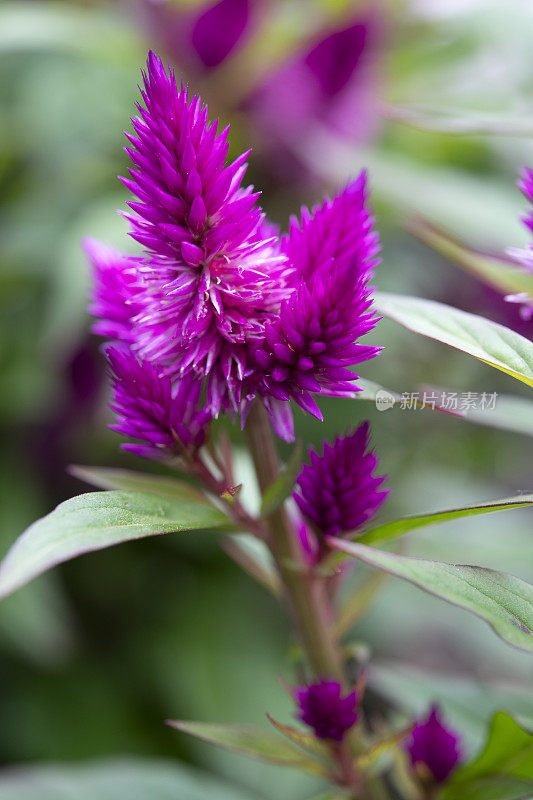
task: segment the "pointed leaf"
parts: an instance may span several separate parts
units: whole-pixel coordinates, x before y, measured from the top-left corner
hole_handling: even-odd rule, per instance
[[[259,800],[258,796],[224,781],[172,760],[155,758],[151,759],[125,757],[81,764],[47,764],[35,766],[21,765],[0,770],[0,797],[4,800],[117,800]]]
[[[533,387],[533,343],[510,329],[486,319],[431,300],[385,293],[377,293],[375,297],[376,312],[390,318],[412,331],[444,343],[475,357]]]
[[[282,587],[279,576],[274,566],[271,555],[263,541],[245,534],[227,537],[222,545],[224,551],[252,577],[270,591],[277,597],[281,596]]]
[[[363,544],[386,541],[396,538],[419,528],[462,518],[533,505],[533,494],[529,494],[487,502],[464,507],[404,517],[375,527],[357,536],[357,542]]]
[[[443,791],[442,800],[461,800],[465,797],[472,797],[478,800],[529,800],[533,794],[533,736],[531,730],[523,727],[517,720],[501,710],[495,714],[491,722],[488,738],[482,752],[474,761],[459,769]]]
[[[492,719],[486,744],[480,755],[471,763],[460,769],[455,775],[453,780],[454,784],[463,784],[474,779],[496,776],[507,776],[532,781],[531,785],[533,790],[533,732],[524,728],[515,718],[504,712],[497,712]]]
[[[196,502],[209,504],[208,498],[198,489],[190,483],[172,477],[110,467],[98,467],[78,465],[71,465],[68,470],[71,475],[87,483],[102,489],[140,492],[170,499],[191,499]]]
[[[418,217],[411,220],[408,224],[409,232],[440,254],[452,261],[469,273],[500,291],[506,294],[513,293],[519,294],[524,292],[533,295],[533,275],[520,268],[518,264],[510,258],[483,252],[472,248],[426,220]]]
[[[324,743],[319,740],[312,734],[301,731],[291,726],[284,725],[273,718],[271,715],[267,714],[268,719],[274,727],[295,744],[312,753],[319,756],[323,759],[329,759],[329,752]]]
[[[437,795],[438,800],[485,800],[532,800],[533,794],[533,785],[531,781],[524,781],[513,778],[503,778],[496,777],[476,780],[465,784],[457,785],[453,783],[445,787],[442,792]]]
[[[186,733],[209,743],[247,756],[279,765],[307,771],[316,774],[325,774],[323,767],[315,761],[306,756],[300,748],[270,731],[251,725],[232,725],[184,721],[168,720],[167,724],[179,731]]]
[[[72,498],[60,504],[54,511],[31,525],[16,541],[0,564],[0,598],[5,597],[38,575],[54,566],[84,553],[101,549],[124,542],[158,534],[202,529],[225,528],[230,529],[231,525],[223,513],[214,507],[190,501],[168,499],[140,493],[111,491],[89,493]]]
[[[494,407],[472,407],[465,410],[443,408],[437,401],[433,408],[433,402],[423,402],[423,392],[408,392],[403,395],[371,381],[358,378],[358,385],[362,390],[355,395],[356,400],[374,402],[379,411],[386,411],[398,406],[402,409],[402,403],[410,408],[424,409],[445,413],[472,423],[503,430],[507,430],[527,435],[533,436],[533,402],[525,398],[498,394]],[[444,400],[453,393],[448,390],[428,388],[426,392],[426,397],[440,397]]]
[[[294,449],[290,459],[286,467],[281,473],[277,480],[267,487],[263,495],[261,505],[261,516],[267,516],[277,509],[291,493],[293,489],[295,481],[301,466],[303,449],[301,441],[298,441]]]
[[[476,566],[450,564],[402,556],[378,550],[367,546],[329,537],[327,541],[332,547],[355,557],[370,565],[410,582],[422,589],[453,604],[470,611],[488,622],[499,636],[513,646],[533,653],[533,586],[512,575]]]

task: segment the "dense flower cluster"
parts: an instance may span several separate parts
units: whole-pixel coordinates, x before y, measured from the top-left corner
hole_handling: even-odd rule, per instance
[[[289,400],[294,399],[304,410],[321,417],[313,394],[352,395],[356,388],[350,366],[376,355],[380,348],[360,345],[357,340],[374,326],[369,285],[379,246],[368,207],[364,172],[337,197],[310,211],[303,209],[301,222],[292,219],[289,234],[281,238],[257,205],[258,194],[243,185],[246,153],[227,166],[228,134],[207,121],[207,109],[165,70],[160,60],[150,53],[138,116],[133,119],[134,134],[126,134],[132,146],[127,149],[135,168],[122,181],[138,199],[128,203],[133,213],[127,213],[131,236],[145,248],[141,256],[125,256],[93,241],[86,248],[94,267],[93,313],[100,318],[94,330],[133,352],[145,371],[169,382],[172,398],[183,380],[201,385],[193,394],[212,416],[227,412],[245,419],[255,397],[262,397],[278,434],[289,441],[294,436]],[[124,408],[128,383],[123,380],[119,406]]]
[[[518,185],[529,201],[531,205],[523,221],[529,230],[533,233],[533,170],[529,168],[523,168]],[[523,319],[528,320],[533,319],[533,292],[519,292],[518,294],[508,295],[505,299],[510,302],[520,303],[520,313]],[[531,275],[533,280],[533,244],[530,244],[527,249],[510,248],[509,252],[524,271]]]
[[[322,680],[317,683],[302,687],[296,690],[295,697],[298,707],[297,718],[313,729],[314,733],[317,738],[341,742],[346,732],[356,723],[358,716],[357,708],[358,702],[358,696],[355,690],[343,697],[342,688],[338,682],[329,680]]]
[[[407,741],[405,746],[414,767],[428,770],[433,780],[438,783],[446,781],[458,764],[461,758],[460,739],[459,735],[443,724],[437,707],[432,707],[427,718],[418,722]]]
[[[157,459],[163,456],[182,456],[185,451],[194,452],[205,442],[206,427],[211,418],[209,410],[198,408],[201,383],[190,376],[185,376],[177,385],[173,385],[168,377],[159,375],[150,363],[140,361],[129,349],[108,347],[107,354],[113,377],[114,399],[111,407],[116,413],[117,421],[111,428],[126,436],[142,441],[144,444],[123,444],[123,448],[144,457]]]
[[[353,434],[337,438],[333,444],[324,443],[322,456],[311,448],[309,454],[310,462],[304,466],[297,479],[297,489],[293,496],[302,513],[311,521],[320,534],[326,536],[356,530],[375,514],[388,495],[389,490],[380,488],[386,477],[373,475],[379,463],[376,456],[369,448],[369,423],[363,423]]]

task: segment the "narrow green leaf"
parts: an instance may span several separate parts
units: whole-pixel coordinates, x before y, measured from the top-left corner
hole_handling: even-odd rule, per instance
[[[465,113],[464,109],[444,108],[436,108],[421,106],[399,106],[383,103],[380,108],[381,114],[388,119],[419,130],[461,135],[469,134],[507,136],[525,138],[531,138],[533,134],[533,121],[530,116],[520,114],[477,112],[470,110]]]
[[[275,728],[292,742],[315,756],[317,755],[324,760],[329,760],[329,751],[325,744],[316,738],[313,734],[304,732],[283,724],[274,719],[271,715],[267,714],[267,718]]]
[[[89,493],[72,498],[60,504],[54,511],[31,525],[16,541],[0,564],[0,599],[10,594],[38,575],[56,565],[82,554],[132,540],[163,533],[232,527],[222,512],[211,506],[184,500],[173,500],[140,493],[111,491]]]
[[[310,759],[299,747],[287,740],[267,730],[251,725],[232,725],[184,721],[168,720],[167,724],[179,731],[186,733],[209,743],[250,757],[279,765],[307,771],[314,774],[325,775],[326,773],[323,767],[315,761]]]
[[[385,293],[378,293],[375,298],[375,308],[378,313],[390,318],[412,331],[444,343],[475,357],[533,387],[533,343],[510,329],[486,319],[431,300]]]
[[[177,499],[194,500],[195,502],[209,504],[208,498],[198,489],[188,482],[171,477],[110,467],[97,467],[78,465],[71,465],[68,470],[71,475],[87,483],[102,489],[140,492],[170,499]]]
[[[373,572],[361,581],[350,593],[342,605],[337,619],[335,625],[335,632],[337,637],[342,638],[364,615],[370,606],[380,588],[381,588],[386,577],[382,572]]]
[[[330,537],[328,541],[331,546],[377,568],[415,584],[421,589],[477,615],[490,624],[496,633],[509,644],[533,653],[533,586],[512,575],[476,566],[450,564],[402,556],[374,549],[365,545]]]
[[[108,800],[258,800],[258,796],[226,782],[179,763],[175,760],[118,758],[85,764],[50,764],[35,766],[21,765],[0,771],[0,797],[4,800],[93,800],[97,798]]]
[[[286,467],[281,473],[277,480],[267,487],[263,495],[261,505],[261,516],[267,516],[277,509],[291,493],[302,462],[302,454],[303,450],[301,441],[297,441],[290,459]]]
[[[252,577],[270,591],[277,597],[281,596],[282,589],[280,579],[273,562],[272,556],[263,542],[247,534],[241,535],[237,534],[226,538],[222,545],[224,551]]]
[[[407,227],[409,232],[434,250],[455,263],[467,272],[504,293],[527,293],[533,296],[533,275],[520,268],[517,263],[508,258],[476,250],[424,219],[417,217],[409,221]]]
[[[445,413],[472,423],[503,430],[511,431],[522,434],[533,436],[533,402],[525,398],[498,394],[494,406],[482,408],[475,407],[464,410],[453,410],[442,408],[436,402],[433,408],[433,403],[423,402],[423,392],[408,392],[405,396],[371,381],[359,378],[357,382],[362,391],[356,393],[355,400],[374,402],[379,411],[387,411],[396,406],[402,407],[403,402],[410,408],[424,409]],[[453,394],[448,390],[431,389],[427,391],[426,398],[431,395],[445,397]]]
[[[533,505],[533,493],[512,498],[508,498],[452,509],[409,516],[388,522],[373,528],[356,537],[359,544],[369,544],[386,541],[397,538],[416,529],[457,519],[500,511],[509,510]]]

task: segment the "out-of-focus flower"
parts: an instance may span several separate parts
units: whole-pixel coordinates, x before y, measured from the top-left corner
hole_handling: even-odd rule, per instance
[[[355,723],[358,717],[357,707],[358,703],[358,696],[355,690],[343,697],[341,683],[328,680],[322,680],[317,683],[298,688],[295,693],[295,699],[298,705],[297,718],[313,729],[315,736],[320,739],[327,739],[337,742],[341,742],[345,734]]]
[[[186,452],[193,453],[204,443],[206,436],[206,427],[212,417],[205,408],[199,408],[201,382],[187,375],[174,386],[166,376],[160,376],[150,363],[139,361],[133,352],[125,348],[108,347],[106,354],[112,370],[114,397],[111,406],[116,414],[117,422],[109,427],[126,436],[138,440],[143,444],[123,444],[122,448],[143,457],[154,459],[171,456],[182,456]]]
[[[244,43],[253,28],[261,0],[219,0],[219,2],[205,2],[188,8],[170,0],[141,0],[138,8],[142,26],[150,32],[151,38],[157,40],[171,59],[192,74],[200,73],[218,67]]]
[[[142,362],[150,364],[157,374],[175,384],[188,375],[201,382],[208,411],[215,416],[221,412],[240,413],[243,422],[256,395],[262,397],[277,433],[288,441],[294,437],[290,398],[294,399],[304,410],[322,418],[312,394],[353,396],[355,375],[348,368],[379,353],[378,347],[360,345],[358,339],[374,327],[369,281],[377,260],[378,240],[367,204],[366,177],[364,172],[338,196],[309,212],[304,208],[301,224],[293,219],[289,235],[282,240],[256,204],[257,194],[241,186],[247,153],[226,167],[227,129],[221,133],[207,122],[207,110],[198,97],[191,98],[154,55],[150,53],[140,115],[133,120],[136,135],[127,135],[134,148],[127,149],[136,167],[123,182],[137,197],[127,216],[133,237],[145,248],[144,256],[123,256],[91,241],[88,248],[97,280],[91,310],[102,317],[95,330],[129,346]]]
[[[529,201],[531,205],[523,221],[530,231],[533,232],[533,170],[529,168],[523,168],[518,185]],[[505,299],[509,302],[520,303],[520,314],[523,320],[530,321],[533,317],[533,293],[525,292],[521,292],[516,294],[507,295]],[[533,277],[533,244],[530,244],[527,249],[510,248],[508,252],[524,270]]]
[[[366,141],[374,135],[377,127],[376,100],[379,78],[379,50],[383,36],[383,21],[376,8],[358,14],[342,27],[320,35],[272,71],[244,103],[245,110],[251,115],[258,133],[266,148],[268,157],[275,160],[283,170],[300,169],[299,148],[303,139],[316,127],[324,127],[352,141]]]
[[[431,778],[438,783],[445,782],[457,766],[461,758],[460,737],[456,732],[443,724],[437,707],[433,706],[426,720],[419,721],[411,733],[405,744],[408,753],[412,764],[415,769],[421,770],[423,778],[424,770],[429,771]]]
[[[369,423],[363,423],[353,434],[342,437],[338,437],[333,444],[324,443],[322,456],[311,448],[309,452],[310,463],[304,466],[297,479],[297,488],[293,496],[300,510],[323,536],[332,535],[356,530],[375,514],[388,495],[390,490],[380,488],[387,476],[374,476],[379,460],[369,448]]]

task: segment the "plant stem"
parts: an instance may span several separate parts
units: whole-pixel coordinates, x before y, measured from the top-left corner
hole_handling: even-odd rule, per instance
[[[310,665],[317,677],[328,677],[337,680],[346,687],[346,680],[341,653],[336,641],[324,579],[314,574],[304,564],[298,542],[285,509],[281,506],[268,516],[269,544],[284,586],[285,596],[291,618],[304,648]],[[250,413],[246,426],[246,430],[259,485],[262,492],[279,477],[279,462],[267,414],[262,404],[256,401]]]

